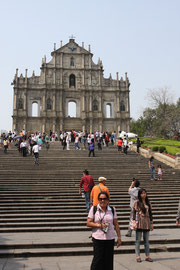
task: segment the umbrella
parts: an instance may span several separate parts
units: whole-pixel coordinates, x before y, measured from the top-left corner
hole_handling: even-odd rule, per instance
[[[18,135],[13,138],[14,139],[18,139],[24,137],[20,135]]]

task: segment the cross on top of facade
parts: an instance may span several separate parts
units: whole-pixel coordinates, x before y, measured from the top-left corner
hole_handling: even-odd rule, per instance
[[[72,35],[68,38],[73,39],[77,38],[76,37]]]

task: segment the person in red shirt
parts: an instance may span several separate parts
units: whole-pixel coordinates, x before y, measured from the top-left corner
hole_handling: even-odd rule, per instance
[[[90,195],[91,191],[95,184],[94,183],[93,177],[91,175],[90,176],[88,171],[86,168],[83,172],[83,176],[81,178],[80,185],[79,194],[82,194],[82,186],[84,190],[85,199],[87,211],[88,213],[90,209]]]
[[[119,138],[118,141],[118,151],[122,151],[122,144],[123,142],[121,138]]]

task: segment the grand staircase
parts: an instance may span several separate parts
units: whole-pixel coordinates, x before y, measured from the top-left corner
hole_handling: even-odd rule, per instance
[[[102,151],[95,150],[96,157],[88,157],[88,150],[74,150],[73,144],[70,151],[62,150],[61,142],[55,142],[50,144],[50,149],[43,148],[40,153],[39,166],[34,164],[33,157],[29,156],[23,157],[19,154],[15,146],[11,147],[6,155],[0,148],[0,257],[51,256],[89,255],[92,254],[91,230],[86,227],[86,222],[87,216],[84,199],[79,195],[79,185],[83,170],[87,168],[97,184],[98,176],[103,176],[107,177],[107,185],[110,191],[111,197],[110,204],[116,207],[119,223],[123,237],[123,244],[119,249],[115,249],[115,253],[134,253],[134,237],[128,239],[124,236],[128,228],[130,210],[129,205],[129,196],[127,191],[133,177],[135,177],[140,180],[141,186],[146,188],[152,205],[154,221],[155,233],[150,239],[151,252],[162,251],[180,251],[180,234],[176,235],[177,228],[175,224],[175,220],[180,196],[180,171],[171,168],[161,163],[164,171],[163,181],[151,181],[149,178],[149,170],[147,164],[148,160],[136,153],[128,151],[128,156],[118,152],[116,146],[104,147]]]

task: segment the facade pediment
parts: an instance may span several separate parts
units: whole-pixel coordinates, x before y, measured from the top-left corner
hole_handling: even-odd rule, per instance
[[[51,53],[52,57],[55,53],[58,54],[62,53],[69,54],[91,54],[91,55],[93,54],[84,48],[78,45],[74,40],[75,39],[70,39],[70,41],[66,44],[60,48],[56,50]]]

